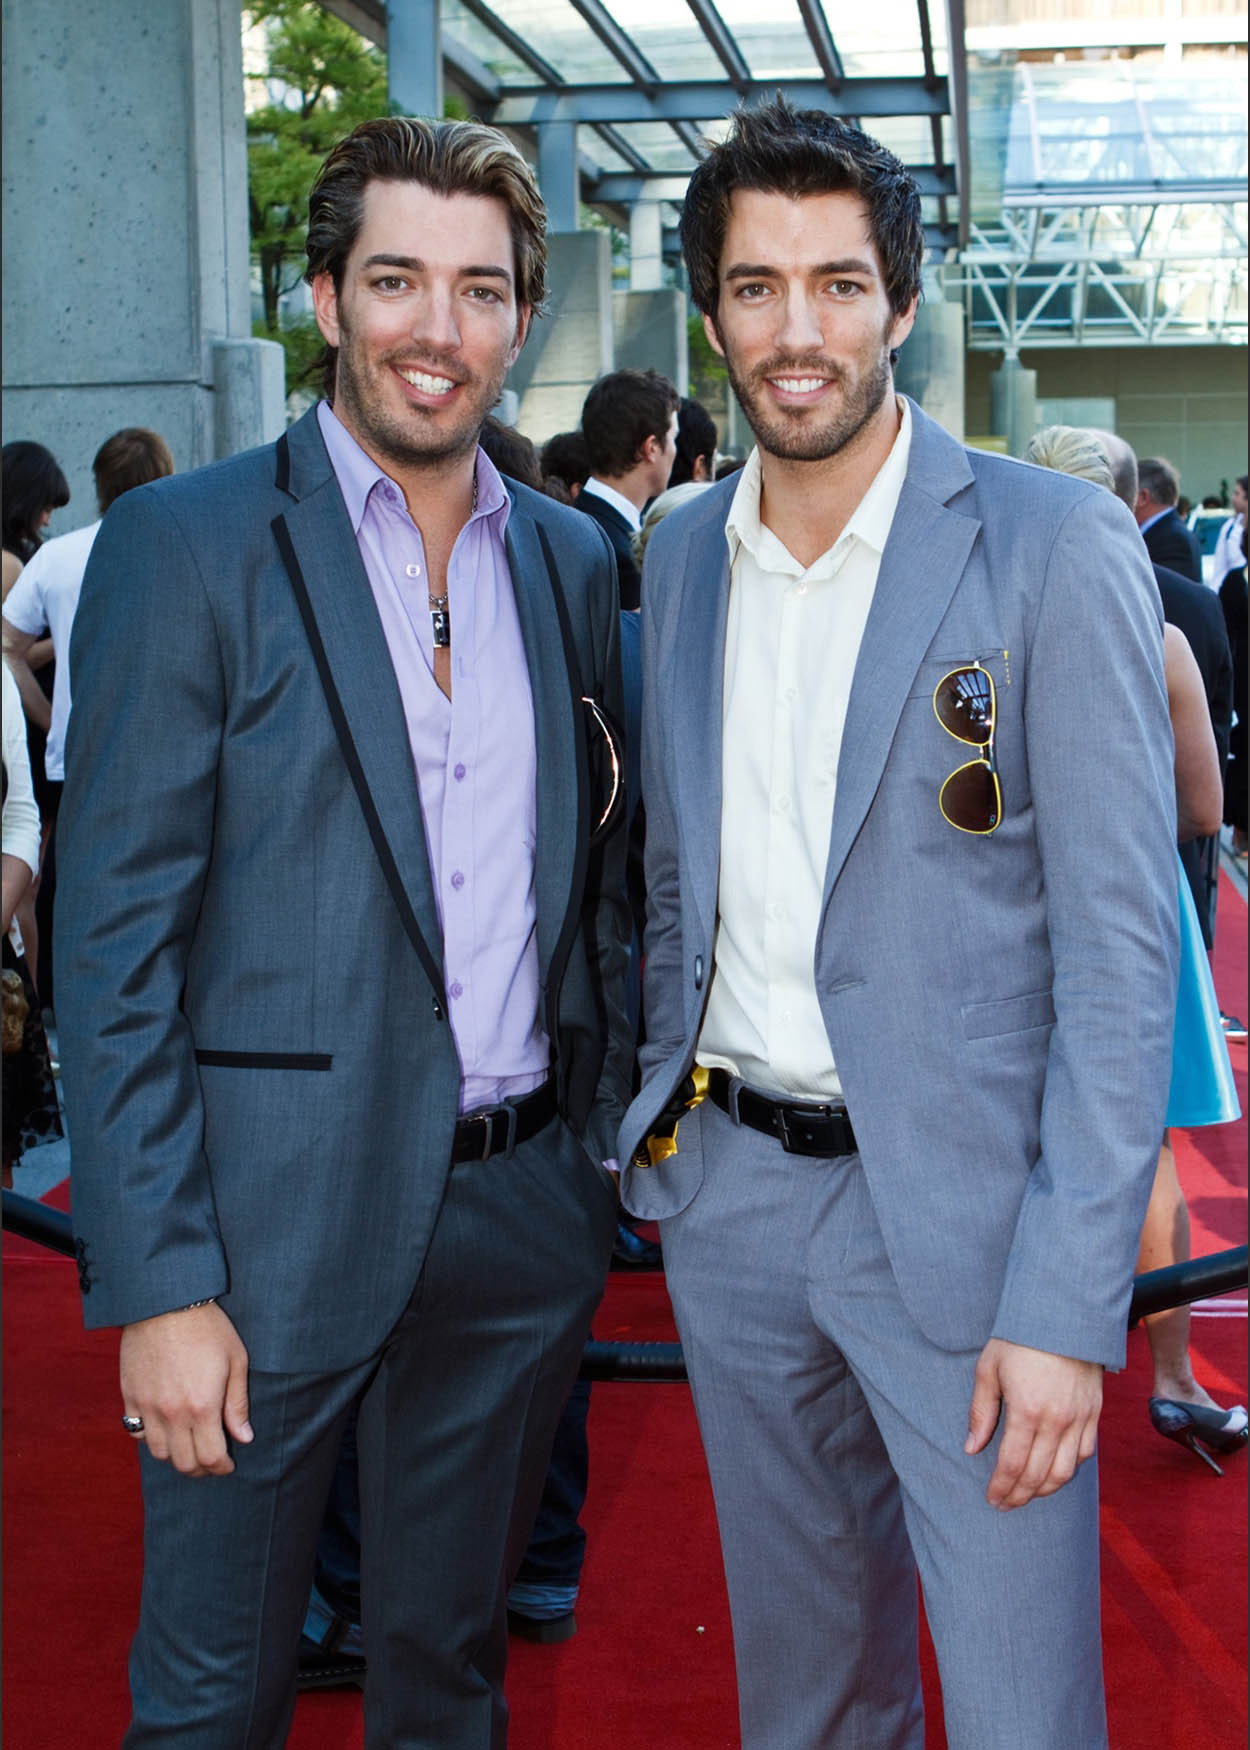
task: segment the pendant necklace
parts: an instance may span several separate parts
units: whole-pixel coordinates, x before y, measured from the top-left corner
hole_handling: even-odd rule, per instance
[[[431,593],[428,598],[432,627],[433,646],[437,649],[450,649],[451,631],[449,605],[449,598],[447,594],[437,596]],[[470,518],[476,511],[478,504],[478,482],[475,468],[473,482]]]

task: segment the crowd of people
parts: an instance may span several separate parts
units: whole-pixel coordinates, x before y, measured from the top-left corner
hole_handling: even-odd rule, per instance
[[[140,1452],[145,1572],[127,1745],[282,1743],[300,1684],[359,1683],[369,1745],[503,1746],[507,1633],[551,1643],[574,1633],[590,1458],[579,1359],[609,1266],[665,1268],[712,1479],[732,1608],[744,1750],[919,1749],[916,1570],[941,1671],[948,1740],[969,1750],[1106,1744],[1098,1622],[1096,1440],[1103,1368],[1122,1366],[1132,1274],[1188,1257],[1188,1219],[1167,1131],[1236,1117],[1226,1038],[1209,970],[1222,825],[1246,859],[1246,477],[1237,479],[1208,587],[1173,467],[1106,432],[1047,427],[1020,462],[964,449],[892,386],[916,314],[924,247],[916,186],[892,154],[847,122],[777,102],[742,114],[692,177],[681,226],[692,297],[757,441],[745,463],[723,459],[709,412],[655,370],[613,370],[589,388],[578,427],[537,445],[491,414],[547,288],[542,202],[523,159],[489,127],[388,118],[362,125],[330,152],[310,193],[307,277],[326,350],[324,397],[273,445],[181,476],[158,433],[127,427],[94,456],[99,519],[44,541],[70,492],[56,459],[35,442],[4,446],[4,1174],[61,1127],[45,1023],[55,1015],[69,1120],[79,1277],[88,1325],[121,1327],[121,1422]],[[1218,1405],[1193,1374],[1185,1308],[1149,1318],[1152,1425],[1211,1465],[1247,1443],[1245,1407]]]

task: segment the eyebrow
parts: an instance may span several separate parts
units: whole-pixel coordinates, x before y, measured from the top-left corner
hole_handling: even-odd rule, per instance
[[[877,276],[877,270],[872,262],[864,258],[850,257],[818,264],[806,271],[813,277],[824,277],[837,274],[856,273],[873,277]],[[735,263],[725,271],[726,281],[766,278],[779,274],[782,270],[775,265],[742,263]]]
[[[375,253],[366,258],[361,267],[367,269],[381,266],[397,268],[419,273],[425,271],[427,265],[419,258],[387,253]],[[469,264],[457,270],[462,277],[500,279],[511,286],[513,276],[510,271],[498,265],[481,265]]]

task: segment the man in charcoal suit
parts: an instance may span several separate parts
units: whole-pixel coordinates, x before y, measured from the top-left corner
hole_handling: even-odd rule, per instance
[[[639,573],[631,544],[647,502],[666,488],[676,455],[679,397],[670,381],[654,370],[624,369],[603,375],[591,388],[584,403],[581,426],[592,470],[577,497],[577,508],[592,517],[605,530],[616,556],[622,610],[631,611],[639,608]]]
[[[1094,1450],[1103,1366],[1121,1366],[1134,1263],[1163,1123],[1177,967],[1175,817],[1159,606],[1137,531],[1110,493],[964,448],[893,390],[892,361],[913,323],[924,247],[918,194],[899,162],[855,127],[781,102],[742,113],[691,179],[681,225],[692,294],[758,440],[746,469],[664,520],[645,565],[643,783],[648,826],[644,1081],[620,1135],[626,1206],[660,1221],[668,1279],[715,1491],[732,1610],[744,1750],[920,1750],[915,1569],[938,1653],[948,1738],[964,1750],[1106,1745],[1098,1619],[1098,1518]]]
[[[1201,552],[1197,538],[1177,511],[1180,481],[1178,471],[1165,458],[1145,458],[1138,461],[1138,491],[1133,511],[1152,562],[1165,567],[1197,583],[1202,583]]]
[[[145,1591],[131,1659],[131,1745],[280,1745],[294,1704],[297,1644],[341,1429],[358,1414],[368,1746],[503,1746],[506,1586],[532,1525],[551,1441],[604,1280],[617,1206],[608,1157],[630,1074],[621,1000],[628,922],[602,732],[587,699],[619,717],[618,616],[610,550],[586,518],[498,477],[476,439],[544,294],[544,211],[527,166],[502,135],[476,125],[388,118],[361,126],[326,159],[309,202],[308,276],[328,354],[328,396],[274,445],[126,496],[104,521],[84,584],[75,637],[59,944],[64,976],[61,1040],[74,1143],[74,1216],[87,1323],[122,1326],[122,1410],[140,1451],[145,1507]]]

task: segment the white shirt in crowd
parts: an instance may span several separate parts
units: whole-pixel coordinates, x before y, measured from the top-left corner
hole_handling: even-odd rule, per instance
[[[57,660],[50,723],[45,752],[45,772],[48,780],[63,781],[65,737],[71,706],[71,690],[69,656],[71,630],[89,554],[101,522],[97,521],[88,526],[44,542],[23,569],[4,602],[3,617],[20,632],[38,637],[47,626]]]
[[[19,690],[6,662],[0,662],[3,683],[2,702],[3,758],[5,778],[2,827],[2,853],[18,858],[35,874],[39,867],[41,822],[34,796],[27,748],[25,721]],[[22,954],[23,945],[16,917],[10,927],[9,936],[16,953]]]
[[[1241,544],[1241,534],[1245,524],[1245,515],[1230,516],[1220,528],[1214,553],[1210,579],[1211,585],[1217,590],[1229,571],[1240,569],[1245,562]]]
[[[761,471],[758,450],[747,460],[725,524],[731,571],[724,667],[721,869],[714,971],[696,1057],[701,1066],[724,1068],[766,1091],[820,1099],[841,1099],[841,1088],[816,993],[814,959],[831,831],[838,760],[854,671],[884,551],[906,473],[911,434],[910,410],[903,401],[900,430],[889,455],[834,546],[805,569],[759,518]]]
[[[591,475],[583,484],[582,490],[600,498],[619,512],[634,533],[641,527],[641,513],[636,505],[610,484]]]

